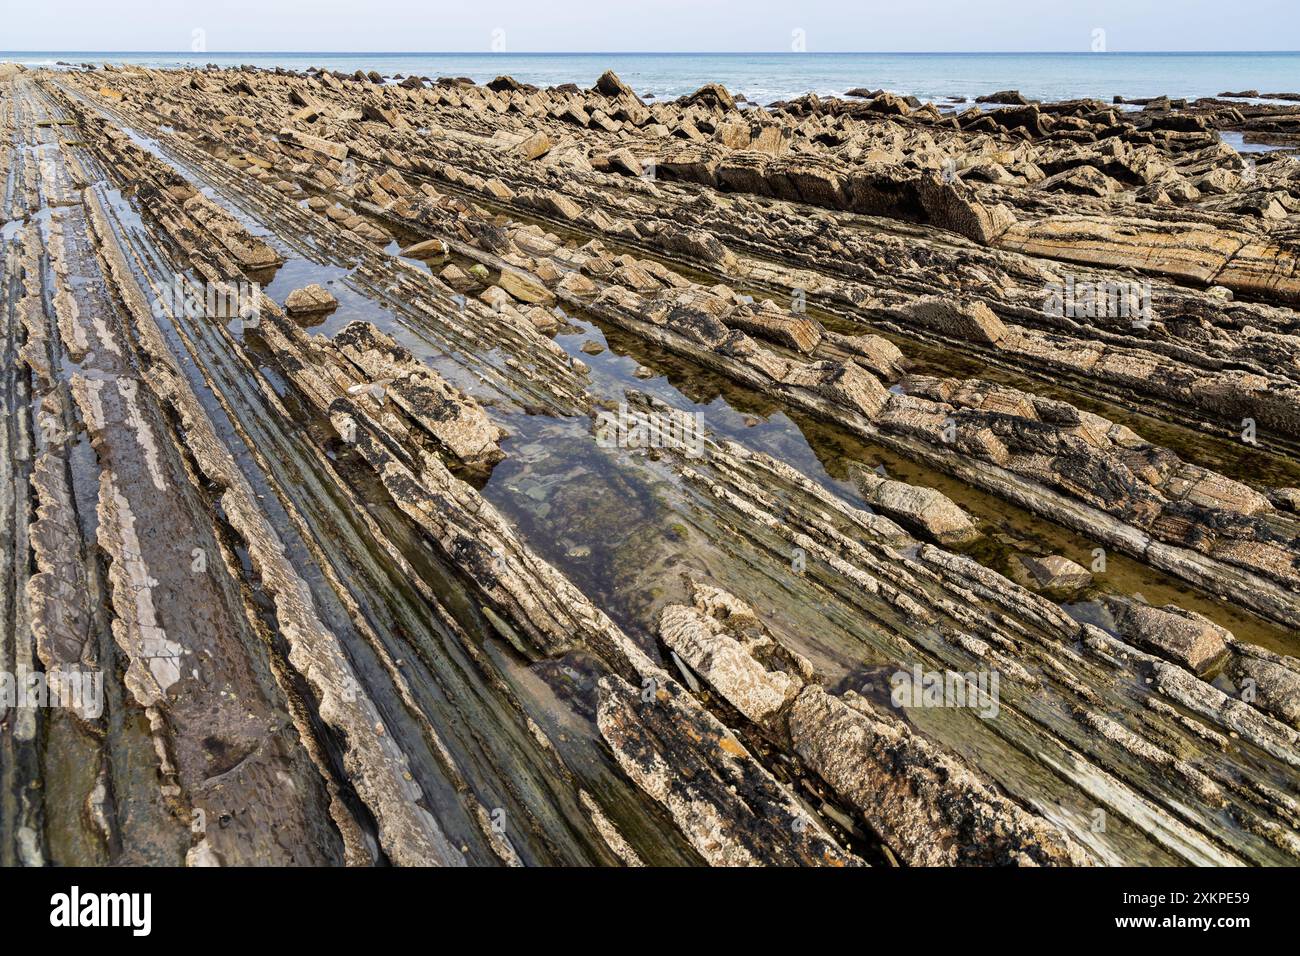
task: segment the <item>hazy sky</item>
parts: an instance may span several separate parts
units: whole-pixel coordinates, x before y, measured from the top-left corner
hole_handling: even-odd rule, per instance
[[[808,51],[945,51],[1090,50],[1094,29],[1104,28],[1109,51],[1184,50],[1300,50],[1300,0],[1093,0],[1084,3],[1061,0],[834,0],[714,2],[707,0],[458,0],[230,0],[223,2],[169,0],[0,0],[0,50],[189,51],[194,30],[203,30],[207,51],[490,51],[496,30],[507,51],[787,51],[795,31],[802,29]]]

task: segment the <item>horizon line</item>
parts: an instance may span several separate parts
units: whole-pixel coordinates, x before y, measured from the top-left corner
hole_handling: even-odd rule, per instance
[[[702,50],[630,50],[556,51],[534,50],[504,51],[472,50],[209,50],[200,52],[179,50],[117,50],[31,49],[27,50],[0,50],[4,54],[56,53],[61,54],[137,54],[191,56],[217,55],[221,56],[287,54],[295,55],[408,56],[476,55],[505,58],[513,55],[548,56],[618,56],[641,55],[672,56],[726,56],[777,55],[794,57],[827,55],[840,56],[889,55],[1067,55],[1092,56],[1167,55],[1300,54],[1300,50],[1266,49],[1200,50],[1130,50],[1101,52],[1084,50],[928,50],[822,51],[757,50],[737,51]]]

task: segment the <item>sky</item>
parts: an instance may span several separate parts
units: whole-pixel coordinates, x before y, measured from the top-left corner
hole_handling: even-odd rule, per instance
[[[1300,0],[981,0],[833,0],[714,2],[707,0],[457,0],[223,0],[0,0],[0,50],[63,51],[189,51],[199,29],[209,52],[296,51],[426,52],[504,52],[787,51],[801,39],[809,52],[888,51],[1090,51],[1095,29],[1105,30],[1107,51],[1179,51],[1300,50]]]

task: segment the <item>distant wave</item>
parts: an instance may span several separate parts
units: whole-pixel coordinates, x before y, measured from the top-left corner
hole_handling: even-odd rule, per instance
[[[574,83],[589,87],[604,70],[612,68],[638,92],[668,99],[691,92],[706,82],[716,82],[760,105],[813,92],[837,96],[854,87],[878,88],[940,102],[1014,88],[1030,97],[1045,99],[1171,96],[1195,98],[1248,88],[1265,92],[1295,92],[1300,84],[1300,53],[972,53],[808,53],[696,54],[614,53],[268,53],[164,52],[116,53],[29,51],[0,56],[30,66],[55,66],[57,61],[133,63],[154,67],[197,65],[281,67],[298,70],[320,67],[347,72],[376,70],[386,75],[465,76],[482,83],[504,74],[541,86]]]

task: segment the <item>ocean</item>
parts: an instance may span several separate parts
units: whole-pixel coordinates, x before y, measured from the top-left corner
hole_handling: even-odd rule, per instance
[[[755,103],[764,104],[809,92],[837,96],[854,87],[879,88],[941,102],[948,97],[973,97],[1011,88],[1037,99],[1171,96],[1192,98],[1251,89],[1265,93],[1300,92],[1300,52],[1214,53],[529,53],[201,52],[197,53],[68,51],[0,52],[0,58],[35,66],[54,66],[57,62],[134,63],[156,67],[205,64],[275,66],[300,70],[314,66],[349,72],[375,70],[385,75],[466,76],[483,83],[503,74],[540,86],[570,82],[589,87],[604,70],[612,68],[638,92],[667,99],[691,92],[706,82],[719,82]]]

